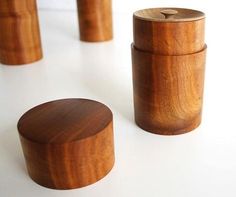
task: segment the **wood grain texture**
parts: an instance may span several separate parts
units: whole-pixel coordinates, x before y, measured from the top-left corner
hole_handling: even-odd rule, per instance
[[[133,17],[134,39],[134,44],[136,48],[142,50],[164,55],[180,55],[194,53],[200,51],[204,48],[205,42],[205,37],[204,39],[205,31],[205,20],[204,15],[195,14],[190,15],[191,11],[179,11],[182,9],[177,9],[179,12],[175,18],[165,19],[163,15],[160,13],[162,9],[148,9],[134,13]],[[191,21],[184,14],[189,14]],[[181,17],[185,16],[185,21]],[[155,14],[157,15],[155,21]]]
[[[79,188],[93,183],[104,177],[112,168],[114,164],[114,150],[112,113],[109,108],[99,102],[83,99],[64,99],[46,103],[38,106],[25,113],[20,119],[18,123],[18,129],[29,175],[34,181],[43,186],[55,189],[68,189]]]
[[[18,65],[30,63],[38,60],[42,58],[42,53],[40,35],[38,19],[36,0],[0,0],[0,62],[4,64],[11,65]]]
[[[166,23],[167,22],[191,22],[197,20],[203,19],[205,18],[205,14],[202,12],[198,10],[189,9],[185,8],[167,7],[162,7],[160,8],[150,8],[139,10],[134,13],[134,16],[147,21],[162,22]]]
[[[80,39],[82,41],[92,42],[107,41],[112,39],[113,37],[112,22],[112,4],[111,0],[77,0],[78,14],[79,21]]]
[[[201,119],[204,79],[206,48],[204,36],[205,22],[205,13],[195,10],[179,8],[151,8],[137,11],[133,14],[134,42],[132,46],[133,82],[134,98],[135,116],[135,120],[138,126],[147,131],[158,134],[169,135],[181,134],[192,130],[200,124]]]
[[[193,54],[177,56],[165,56],[137,50],[132,44],[133,77],[135,120],[137,125],[147,131],[158,134],[171,135],[181,134],[192,130],[200,124],[202,107],[204,76],[205,64],[206,48],[199,52]]]

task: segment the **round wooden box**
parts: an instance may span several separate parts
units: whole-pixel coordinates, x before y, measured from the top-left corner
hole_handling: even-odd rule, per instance
[[[185,133],[191,131],[199,125],[201,120],[204,80],[206,49],[204,38],[204,29],[205,17],[204,13],[194,10],[178,8],[152,8],[138,11],[134,13],[134,41],[132,45],[132,59],[134,96],[135,120],[138,126],[147,131],[158,134],[167,135],[173,135]]]
[[[18,123],[18,129],[25,159],[29,175],[36,183],[49,188],[58,189],[70,189],[83,187],[93,183],[99,180],[109,173],[114,164],[113,122],[112,113],[108,107],[98,102],[85,99],[63,99],[45,103],[35,107],[24,114],[20,119]]]
[[[30,63],[34,62],[42,58],[42,52],[40,34],[38,19],[36,0],[0,0],[0,62],[7,65],[18,65]]]

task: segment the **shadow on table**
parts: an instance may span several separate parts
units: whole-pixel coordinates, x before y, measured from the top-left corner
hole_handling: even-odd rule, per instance
[[[17,168],[21,171],[26,174],[26,169],[25,165],[24,160],[22,149],[20,144],[20,140],[18,134],[16,130],[16,128],[12,127],[0,132],[0,147],[1,157],[3,157],[7,163],[15,168]]]
[[[41,12],[39,13],[40,17],[40,20],[43,21],[41,25],[42,34],[43,34],[45,29],[47,29],[50,31],[47,31],[53,34],[53,33],[57,32],[57,35],[54,34],[54,37],[59,35],[60,36],[66,36],[68,40],[68,38],[75,40],[79,40],[78,20],[76,12],[61,12],[53,11],[55,12],[50,12],[46,11],[48,12]],[[60,21],[65,21],[63,22]]]
[[[122,56],[126,56],[127,54],[120,53],[117,49],[114,49],[114,42],[104,42],[106,43],[88,44],[84,43],[81,47],[81,55],[80,53],[81,62],[79,66],[79,73],[76,72],[79,83],[83,85],[84,87],[98,98],[98,100],[111,107],[111,110],[115,110],[120,113],[123,117],[129,121],[133,122],[133,112],[132,85],[131,64],[126,62],[126,58],[125,61]]]

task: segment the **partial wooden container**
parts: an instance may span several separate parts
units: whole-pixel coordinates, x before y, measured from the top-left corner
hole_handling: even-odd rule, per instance
[[[134,22],[134,41],[132,45],[133,84],[134,96],[135,120],[138,126],[147,131],[158,134],[167,135],[173,135],[185,133],[194,129],[200,124],[201,120],[205,68],[206,48],[204,36],[205,32],[205,17],[204,13],[194,10],[178,8],[155,8],[142,10],[135,12],[133,16]]]
[[[78,14],[79,23],[80,39],[81,41],[92,42],[99,42],[111,40],[113,38],[112,17],[112,1],[110,0],[77,0]]]
[[[99,180],[108,174],[112,168],[115,160],[114,151],[113,128],[113,120],[112,113],[108,107],[98,102],[85,99],[63,99],[42,104],[33,108],[24,114],[20,119],[18,123],[18,129],[25,159],[29,175],[36,183],[49,188],[58,189],[71,189],[83,187],[91,184]]]
[[[0,62],[4,64],[11,65],[18,65],[30,63],[34,62],[42,58],[42,52],[40,34],[38,19],[36,0],[0,0]]]

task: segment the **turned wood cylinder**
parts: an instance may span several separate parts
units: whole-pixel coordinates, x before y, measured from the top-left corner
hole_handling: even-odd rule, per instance
[[[132,60],[135,120],[138,126],[147,131],[158,134],[167,135],[173,135],[185,133],[194,129],[200,124],[201,120],[203,93],[206,51],[206,47],[204,39],[204,29],[205,17],[203,13],[199,11],[179,8],[155,8],[151,9],[141,10],[134,13],[134,41],[132,45]]]
[[[142,50],[164,55],[180,55],[198,52],[203,49],[205,45],[205,41],[204,37],[205,33],[205,18],[203,12],[188,9],[176,8],[154,8],[150,9],[146,9],[135,12],[133,18],[134,26],[134,44],[136,48]],[[173,10],[178,13],[171,15],[165,15],[165,11],[169,10]]]
[[[112,113],[108,107],[98,102],[85,99],[63,99],[42,104],[26,112],[20,119],[18,123],[18,129],[25,159],[29,175],[36,183],[49,188],[58,189],[70,189],[83,187],[93,183],[99,180],[109,173],[113,166],[114,162],[113,122]]]
[[[111,0],[77,0],[78,13],[79,23],[80,39],[81,41],[94,42],[107,41],[112,39],[113,37],[112,20],[112,4]]]
[[[36,0],[0,0],[0,62],[4,64],[11,65],[17,65],[31,63],[38,60],[42,58],[42,53],[40,35],[38,19],[37,10]]]

